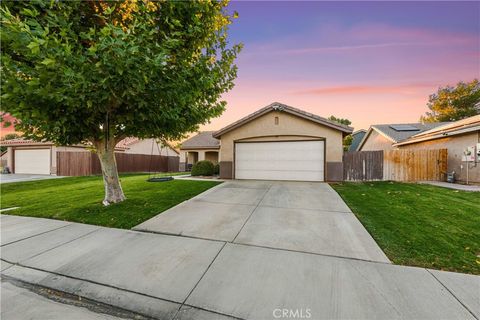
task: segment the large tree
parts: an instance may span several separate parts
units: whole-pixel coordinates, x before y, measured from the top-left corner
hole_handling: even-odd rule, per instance
[[[439,122],[454,121],[480,114],[480,86],[478,78],[470,82],[460,82],[455,86],[448,86],[439,88],[438,91],[430,96],[427,105],[430,111],[421,117],[421,121],[428,122]]]
[[[1,5],[1,33],[2,111],[10,113],[20,120],[15,126],[27,139],[48,140],[60,145],[90,143],[100,158],[105,188],[105,205],[125,200],[118,175],[114,154],[115,145],[126,137],[153,138],[178,140],[187,132],[197,131],[199,124],[204,124],[224,111],[226,102],[221,100],[221,95],[232,88],[237,69],[234,62],[241,45],[230,45],[227,40],[227,28],[236,14],[229,14],[226,9],[227,1],[94,1],[54,1],[33,0],[29,1],[3,1]]]

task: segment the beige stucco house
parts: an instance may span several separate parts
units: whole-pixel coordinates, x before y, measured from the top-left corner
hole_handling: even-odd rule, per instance
[[[293,180],[310,181],[334,181],[343,179],[343,169],[342,160],[343,150],[342,143],[345,136],[352,133],[352,128],[290,106],[275,102],[211,134],[213,138],[219,141],[219,151],[220,177],[227,179]]]
[[[57,152],[61,151],[68,152],[91,152],[89,145],[57,146],[50,142],[37,142],[20,138],[0,141],[0,145],[7,147],[7,152],[1,157],[6,159],[6,165],[12,173],[35,174],[57,174]],[[161,143],[151,139],[126,138],[118,143],[114,152],[135,154],[173,156],[178,156],[178,152],[167,143]]]
[[[445,124],[447,123],[405,123],[403,124],[385,124],[373,125],[369,128],[355,151],[374,151],[398,149],[393,145],[412,136]]]
[[[212,136],[215,131],[203,131],[205,132],[200,132],[196,135],[186,140],[181,144],[180,151],[180,171],[186,171],[190,170],[191,166],[197,162],[203,160],[208,160],[217,165],[219,157],[220,141]]]
[[[439,149],[444,148],[448,150],[448,171],[451,172],[455,171],[456,179],[463,182],[467,182],[467,174],[469,182],[480,183],[480,115],[479,115],[451,123],[442,125],[430,130],[414,135],[407,139],[393,145],[393,147],[401,149]],[[466,151],[469,147],[471,154],[467,162],[465,156]]]

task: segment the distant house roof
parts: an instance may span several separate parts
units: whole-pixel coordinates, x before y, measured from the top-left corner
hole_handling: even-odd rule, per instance
[[[450,123],[445,123],[441,125],[414,135],[403,141],[396,143],[395,146],[405,145],[419,142],[442,138],[455,135],[467,133],[471,132],[480,131],[480,115],[475,116],[464,119]]]
[[[394,143],[397,143],[406,139],[412,136],[420,133],[449,123],[449,122],[441,122],[437,123],[410,123],[390,124],[386,124],[372,125],[364,136],[362,140],[358,146],[359,151],[368,138],[372,131],[376,131],[377,132]]]
[[[196,135],[186,140],[182,143],[180,148],[181,150],[196,149],[220,149],[220,141],[212,136],[215,131],[203,131],[205,132],[200,132]]]
[[[289,113],[324,125],[343,132],[348,134],[352,133],[353,129],[351,127],[338,123],[308,112],[277,102],[274,102],[267,106],[258,110],[255,112],[217,131],[213,135],[213,137],[218,138],[222,135],[228,132],[269,112],[274,111],[281,111]]]
[[[40,142],[27,139],[19,138],[14,138],[16,139],[4,140],[0,140],[0,145],[3,146],[23,146],[42,145],[53,145],[53,143],[49,141],[43,141]]]
[[[367,130],[362,129],[354,132],[352,134],[353,139],[348,151],[356,151],[367,131]]]
[[[150,140],[148,139],[142,139],[134,137],[128,137],[124,139],[117,143],[116,148],[129,149],[133,145],[144,140]],[[164,141],[161,143],[167,146],[172,150],[178,154],[179,152],[168,142]],[[151,138],[149,139],[154,139],[152,138]]]
[[[15,138],[17,139],[5,140],[0,140],[0,146],[8,146],[12,147],[21,146],[53,146],[54,144],[53,142],[49,141],[35,141],[27,139],[21,138]],[[71,145],[74,147],[78,147],[85,148],[89,146],[88,144],[77,144],[75,145]],[[119,145],[118,145],[114,148],[117,150],[123,150],[128,149],[127,147]]]

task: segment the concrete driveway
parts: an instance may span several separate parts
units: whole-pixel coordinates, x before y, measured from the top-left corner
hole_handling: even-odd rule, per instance
[[[48,175],[28,174],[0,174],[0,183],[2,184],[6,183],[19,182],[32,181],[43,180],[48,179],[63,178],[63,176]]]
[[[327,183],[290,182],[235,181],[224,183],[137,226],[133,229],[144,231],[223,241],[254,246],[358,259],[389,263],[388,259],[369,234],[336,192]]]
[[[169,234],[132,231],[35,218],[1,215],[1,275],[7,282],[7,291],[2,291],[2,319],[18,319],[14,311],[23,313],[9,302],[9,291],[19,291],[9,285],[19,281],[38,288],[49,288],[84,298],[117,310],[126,310],[137,316],[147,316],[155,319],[186,320],[233,320],[233,319],[480,319],[480,277],[390,264],[369,236],[341,200],[327,185],[310,183],[231,182],[216,187],[151,220],[149,224],[157,224],[156,231]],[[170,226],[163,231],[159,231],[159,218],[166,217],[163,224]]]

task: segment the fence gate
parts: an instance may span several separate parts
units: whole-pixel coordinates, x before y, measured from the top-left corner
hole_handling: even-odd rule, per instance
[[[447,149],[413,150],[406,149],[404,150],[389,150],[384,152],[384,180],[403,181],[444,181],[447,170],[447,157],[448,153]]]
[[[349,181],[360,181],[383,180],[383,151],[360,151],[358,152],[348,152],[343,155],[344,180]]]

